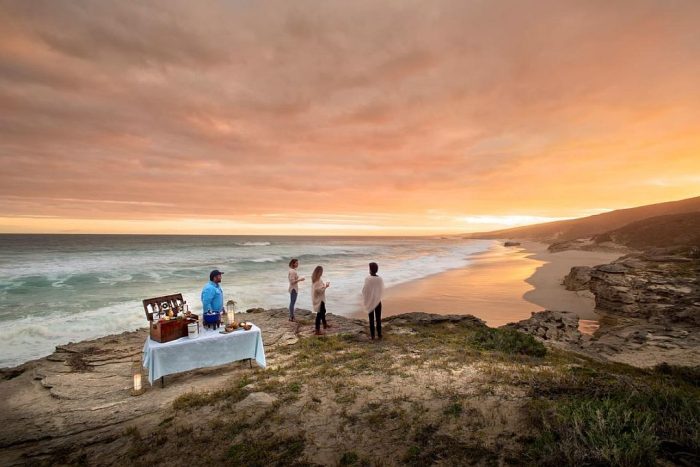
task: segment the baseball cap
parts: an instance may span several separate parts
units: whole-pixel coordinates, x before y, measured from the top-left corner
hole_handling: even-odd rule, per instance
[[[213,280],[214,277],[221,274],[225,274],[223,272],[218,270],[219,269],[215,269],[211,271],[209,276],[210,280]]]

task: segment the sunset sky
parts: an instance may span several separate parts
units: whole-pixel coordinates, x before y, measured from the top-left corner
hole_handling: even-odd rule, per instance
[[[191,233],[234,234],[424,234],[481,231],[572,217],[700,195],[700,0],[405,1],[181,1],[144,2],[1,0],[0,9],[0,232]]]

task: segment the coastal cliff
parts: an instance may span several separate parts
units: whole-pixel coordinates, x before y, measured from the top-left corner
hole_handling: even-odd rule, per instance
[[[672,250],[653,250],[643,253],[625,256],[610,264],[597,266],[591,270],[589,288],[595,294],[596,308],[606,312],[624,317],[643,318],[655,323],[685,323],[700,326],[700,248],[686,248]]]
[[[574,350],[585,352],[594,357],[648,367],[664,363],[686,366],[696,366],[700,364],[700,249],[694,245],[681,247],[653,248],[628,254],[611,263],[590,267],[573,267],[563,280],[563,284],[567,290],[590,293],[594,298],[597,312],[600,316],[599,327],[592,336],[585,336]],[[522,330],[528,331],[528,326],[521,326]]]
[[[517,464],[560,465],[564,463],[627,464],[693,464],[700,459],[698,427],[700,392],[696,373],[667,366],[646,370],[596,360],[560,349],[554,342],[567,335],[578,341],[571,315],[552,312],[534,317],[540,324],[531,326],[544,342],[509,327],[494,330],[473,316],[415,313],[393,316],[384,321],[384,340],[369,341],[365,322],[331,315],[329,335],[312,338],[312,313],[298,309],[298,323],[287,322],[285,310],[251,310],[247,318],[262,328],[269,368],[252,369],[244,362],[168,376],[165,387],[148,387],[142,396],[129,395],[131,363],[138,357],[147,333],[139,331],[59,347],[51,356],[4,371],[1,387],[0,413],[5,421],[0,428],[0,462],[4,465],[191,465],[214,464],[255,465],[344,465]],[[604,439],[606,450],[598,449]]]

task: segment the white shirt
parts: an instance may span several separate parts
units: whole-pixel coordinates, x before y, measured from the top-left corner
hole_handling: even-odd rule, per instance
[[[295,289],[298,293],[298,275],[296,270],[292,268],[290,268],[288,273],[289,285],[288,292],[292,293],[290,292]]]
[[[378,276],[371,276],[366,277],[362,291],[364,308],[368,312],[374,310],[381,301],[383,295],[384,287],[383,279]]]
[[[318,313],[320,310],[321,303],[326,301],[325,294],[326,286],[322,279],[317,280],[319,281],[312,283],[312,302],[314,311]]]

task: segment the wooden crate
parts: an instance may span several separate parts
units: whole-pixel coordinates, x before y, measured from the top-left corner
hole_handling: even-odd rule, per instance
[[[167,342],[188,336],[188,327],[187,329],[188,320],[183,318],[184,319],[175,319],[167,321],[163,320],[150,323],[150,337],[157,342],[162,343]]]
[[[144,299],[143,304],[145,315],[149,322],[150,335],[151,339],[161,343],[167,342],[188,336],[187,323],[198,321],[198,316],[194,314],[178,319],[163,320],[169,310],[173,310],[175,317],[179,314],[177,310],[185,303],[181,293],[152,298]]]

